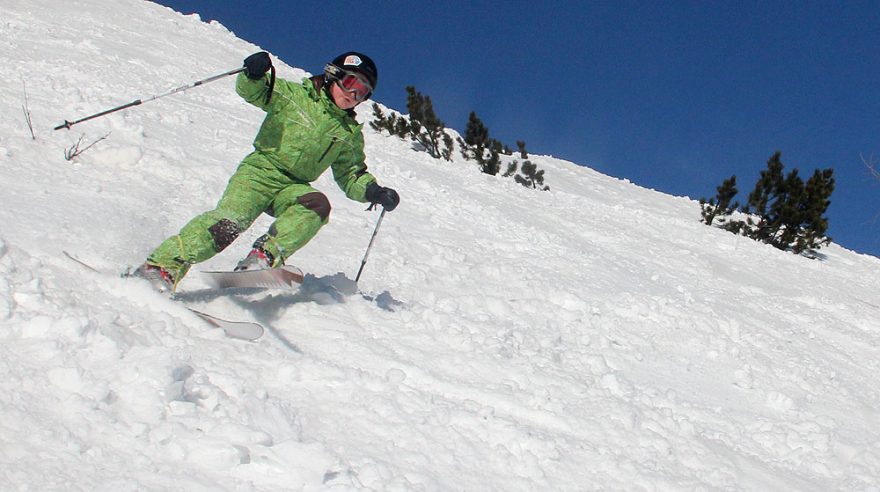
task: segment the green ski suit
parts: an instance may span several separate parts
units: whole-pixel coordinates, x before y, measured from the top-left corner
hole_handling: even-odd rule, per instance
[[[148,258],[147,263],[163,268],[171,274],[176,286],[192,265],[207,260],[228,246],[264,212],[276,217],[267,234],[259,238],[254,246],[261,248],[273,258],[273,267],[281,265],[291,255],[306,244],[328,220],[331,207],[326,196],[309,185],[330,167],[338,185],[350,199],[366,203],[365,190],[376,179],[366,171],[362,126],[355,121],[353,112],[338,107],[323,86],[323,77],[319,75],[297,83],[281,79],[275,81],[274,90],[270,89],[267,76],[253,81],[241,73],[236,81],[236,91],[246,101],[264,110],[267,114],[254,141],[254,152],[245,157],[231,178],[215,209],[195,217],[175,235],[165,240]]]

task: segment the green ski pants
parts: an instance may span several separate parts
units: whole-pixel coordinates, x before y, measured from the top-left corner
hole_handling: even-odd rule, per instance
[[[197,216],[184,226],[178,234],[167,239],[149,255],[147,262],[165,269],[174,277],[175,284],[181,280],[191,265],[207,260],[226,248],[264,212],[274,216],[275,220],[267,233],[254,243],[272,256],[274,267],[283,264],[286,258],[309,242],[323,225],[327,223],[331,207],[325,195],[312,188],[308,183],[298,181],[283,173],[261,154],[255,151],[245,158],[231,177],[225,190],[215,209]]]

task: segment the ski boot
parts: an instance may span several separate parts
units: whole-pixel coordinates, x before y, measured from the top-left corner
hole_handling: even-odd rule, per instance
[[[234,269],[235,272],[250,270],[270,269],[273,262],[271,255],[260,248],[253,248],[245,258],[240,261]]]
[[[148,263],[144,263],[132,272],[130,276],[147,280],[157,292],[165,294],[172,293],[175,287],[175,283],[172,275],[166,269]]]

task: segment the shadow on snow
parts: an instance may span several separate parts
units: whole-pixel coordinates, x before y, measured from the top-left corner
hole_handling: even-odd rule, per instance
[[[221,297],[229,298],[243,310],[251,314],[255,320],[261,324],[288,348],[297,353],[302,354],[301,350],[271,324],[280,319],[284,311],[293,305],[312,302],[321,305],[342,304],[359,297],[385,311],[394,312],[405,304],[396,299],[387,291],[375,296],[364,293],[358,290],[357,284],[343,273],[339,273],[332,275],[320,277],[310,274],[305,275],[303,283],[297,288],[288,290],[259,288],[205,289],[187,292],[178,292],[175,298],[186,303],[202,303],[207,304]],[[272,293],[260,297],[267,290]]]

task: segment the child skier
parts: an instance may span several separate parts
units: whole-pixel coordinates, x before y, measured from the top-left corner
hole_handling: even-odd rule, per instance
[[[270,57],[265,51],[248,56],[244,61],[244,70],[236,79],[236,91],[246,101],[264,110],[267,114],[254,141],[255,151],[245,157],[231,178],[215,209],[195,217],[175,235],[162,242],[132,274],[148,279],[161,291],[173,291],[192,265],[209,259],[227,247],[264,212],[276,218],[267,233],[257,239],[248,255],[237,264],[236,270],[271,268],[282,266],[286,259],[312,239],[327,221],[332,207],[326,196],[309,185],[330,167],[337,183],[349,199],[380,204],[390,212],[400,203],[396,190],[380,186],[366,168],[362,127],[356,122],[354,108],[370,96],[377,83],[377,69],[371,58],[356,52],[344,53],[325,66],[324,73],[304,80],[300,83],[275,78]]]

